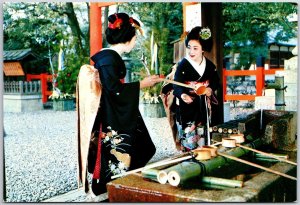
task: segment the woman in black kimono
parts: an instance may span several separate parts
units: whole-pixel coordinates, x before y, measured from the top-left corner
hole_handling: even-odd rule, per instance
[[[203,95],[198,95],[191,89],[176,85],[174,85],[174,95],[176,98],[176,121],[178,132],[178,137],[183,151],[188,151],[204,145],[205,137],[207,134],[207,121],[210,121],[211,112],[215,111],[214,107],[217,103],[215,95],[215,92],[220,86],[218,73],[214,64],[203,55],[205,51],[210,51],[212,46],[212,38],[210,28],[194,27],[188,34],[186,38],[185,43],[187,49],[187,53],[186,57],[182,59],[177,68],[175,73],[174,80],[190,85],[205,86],[205,91]],[[206,138],[206,144],[210,144]]]
[[[139,104],[139,92],[141,88],[152,86],[157,82],[158,76],[151,76],[144,78],[141,82],[123,83],[122,81],[126,74],[126,68],[124,62],[121,57],[122,53],[127,53],[131,51],[135,44],[136,36],[136,29],[140,29],[140,23],[124,13],[118,13],[108,17],[109,24],[106,33],[107,42],[112,46],[109,48],[105,48],[91,57],[99,73],[102,86],[102,93],[99,110],[95,121],[93,130],[96,136],[100,136],[98,141],[90,148],[88,159],[88,171],[93,174],[92,185],[92,192],[96,195],[106,192],[106,184],[110,181],[112,176],[118,174],[123,173],[127,171],[145,166],[155,153],[155,148],[138,108]]]

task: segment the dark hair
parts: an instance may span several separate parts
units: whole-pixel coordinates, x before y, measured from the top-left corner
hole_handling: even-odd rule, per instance
[[[207,27],[203,28],[205,27],[196,26],[198,27],[194,27],[187,35],[185,42],[186,47],[188,46],[188,42],[191,40],[198,40],[202,47],[202,50],[209,52],[210,52],[213,44],[212,38],[211,34],[207,36],[202,36],[201,33],[203,30],[203,29],[210,32],[210,29]]]
[[[135,26],[140,26],[139,22],[136,20],[130,17],[125,13],[115,13],[117,14],[110,15],[108,18],[109,25],[105,32],[107,41],[110,45],[111,44],[125,43],[131,40],[136,34],[136,30]]]

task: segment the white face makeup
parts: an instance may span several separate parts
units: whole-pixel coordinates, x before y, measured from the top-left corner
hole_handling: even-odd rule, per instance
[[[200,64],[202,62],[203,52],[202,47],[199,41],[197,40],[190,40],[188,43],[187,49],[188,55],[190,58],[192,60]]]

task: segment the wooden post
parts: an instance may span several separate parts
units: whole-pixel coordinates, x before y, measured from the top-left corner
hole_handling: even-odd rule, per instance
[[[214,3],[205,2],[201,3],[201,16],[202,26],[207,26],[211,29],[213,41],[213,45],[212,49],[208,54],[206,51],[206,57],[207,57],[216,65],[220,79],[220,85],[224,84],[223,83],[222,80],[223,80],[222,76],[224,75],[222,67],[223,69],[222,63],[223,55],[222,36],[220,30],[221,27],[222,29],[222,3]],[[212,114],[212,120],[211,124],[213,125],[220,124],[224,122],[224,118],[223,95],[223,89],[220,87],[217,91],[217,97],[219,104],[217,107],[218,110]]]
[[[256,79],[256,96],[262,96],[262,91],[264,87],[265,82],[264,67],[265,58],[261,56],[256,59],[256,68],[257,72]]]
[[[222,78],[223,76],[223,81],[222,86],[223,84],[222,88],[223,86],[223,102],[226,102],[225,97],[225,96],[227,93],[227,78],[226,71],[227,67],[226,66],[228,61],[229,63],[229,59],[228,58],[224,58],[223,61],[223,73]]]
[[[97,52],[102,48],[102,30],[101,11],[101,7],[99,7],[98,3],[90,3],[90,56],[94,55]],[[91,62],[90,60],[90,64],[93,64],[92,60]]]
[[[41,74],[40,75],[41,84],[42,94],[42,100],[43,104],[47,102],[48,98],[46,94],[47,92],[47,74],[43,73]]]

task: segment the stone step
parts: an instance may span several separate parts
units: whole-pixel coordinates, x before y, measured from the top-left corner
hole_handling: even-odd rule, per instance
[[[67,193],[53,197],[49,199],[42,201],[43,202],[85,202],[86,196],[85,191],[84,193],[83,188],[79,189],[73,190]]]
[[[104,201],[108,199],[108,197],[107,193],[102,194],[96,197],[91,197],[91,195],[84,192],[83,188],[78,189],[74,190],[73,190],[67,193],[57,196],[51,198],[43,201],[41,202],[100,202]]]

